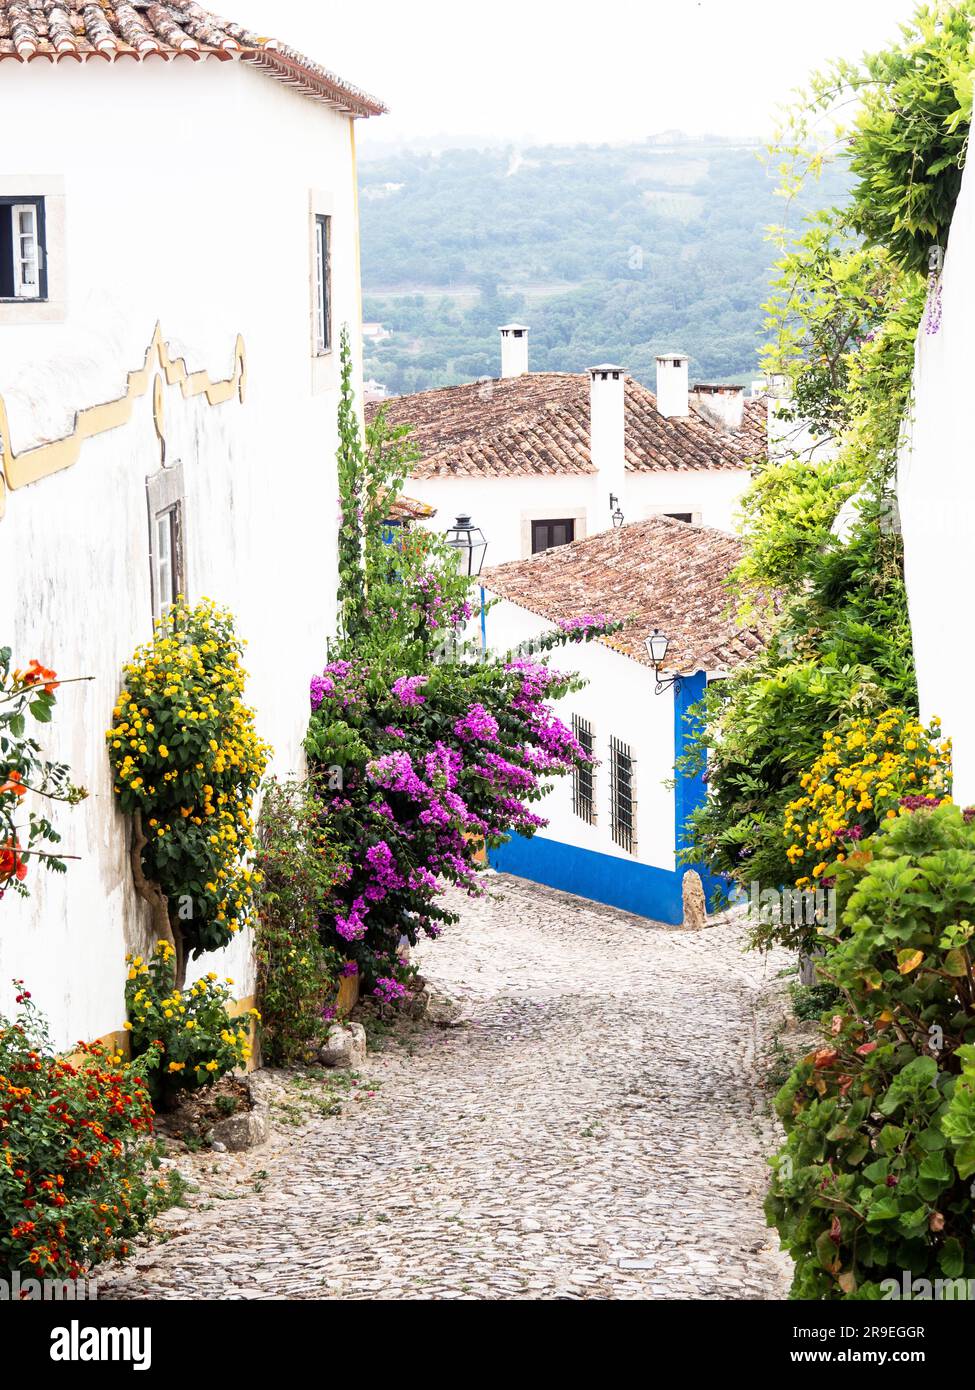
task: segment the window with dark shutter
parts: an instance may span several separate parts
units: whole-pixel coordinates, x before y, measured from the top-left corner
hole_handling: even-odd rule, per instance
[[[565,519],[532,521],[532,553],[536,554],[551,548],[567,544],[574,540],[575,522],[572,518]]]
[[[0,202],[0,300],[42,300],[47,298],[47,267],[46,263],[44,198],[1,197]]]

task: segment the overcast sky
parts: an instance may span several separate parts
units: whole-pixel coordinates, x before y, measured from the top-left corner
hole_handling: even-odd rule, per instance
[[[455,0],[373,0],[345,5],[323,0],[215,0],[211,7],[298,47],[389,105],[391,115],[359,127],[363,143],[455,134],[555,142],[636,140],[661,129],[766,135],[774,107],[804,80],[810,68],[834,56],[855,57],[897,35],[897,24],[914,12],[914,0],[600,0],[496,0],[479,8]]]

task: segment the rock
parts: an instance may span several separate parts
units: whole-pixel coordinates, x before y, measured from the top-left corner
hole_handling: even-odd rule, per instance
[[[430,993],[424,983],[418,987],[414,987],[410,997],[403,1007],[402,1012],[409,1018],[415,1021],[420,1021],[427,1017],[430,1004]]]
[[[366,1037],[364,1028],[358,1023],[333,1024],[330,1029],[325,1042],[319,1053],[319,1059],[324,1066],[333,1068],[344,1069],[354,1068],[363,1064],[366,1057]]]
[[[456,1000],[444,995],[429,995],[426,1012],[426,1017],[429,1022],[438,1027],[445,1028],[459,1027],[463,1022],[463,1010],[461,1004]]]
[[[682,884],[683,902],[683,929],[688,930],[696,930],[707,926],[707,905],[701,875],[691,868],[684,873]]]
[[[253,1110],[237,1113],[220,1120],[214,1125],[211,1148],[218,1152],[240,1152],[260,1145],[267,1139],[269,1130],[267,1113],[264,1107],[258,1107]]]

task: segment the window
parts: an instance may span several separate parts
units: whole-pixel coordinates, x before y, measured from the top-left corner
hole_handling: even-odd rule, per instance
[[[611,830],[613,841],[629,853],[636,854],[636,807],[634,777],[635,764],[630,747],[614,737],[610,741],[610,782]]]
[[[326,215],[315,215],[315,333],[316,351],[320,355],[330,352],[332,345],[331,320],[331,217]]]
[[[693,523],[693,513],[666,513],[665,516],[682,522],[689,523]]]
[[[590,826],[596,824],[594,791],[595,771],[591,763],[587,766],[575,768],[573,775],[573,812]],[[594,743],[592,724],[581,716],[572,715],[572,730],[584,752],[591,758],[593,753]]]
[[[553,547],[564,545],[573,541],[575,534],[575,520],[569,519],[532,521],[532,555]]]
[[[0,299],[10,300],[47,299],[47,272],[45,248],[44,198],[21,198],[0,196]]]
[[[179,596],[185,592],[182,466],[177,466],[161,470],[147,481],[149,520],[149,547],[153,618],[159,619]]]

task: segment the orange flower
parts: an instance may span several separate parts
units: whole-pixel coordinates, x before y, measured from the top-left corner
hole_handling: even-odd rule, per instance
[[[15,876],[18,881],[23,881],[27,874],[27,866],[20,852],[19,844],[15,841],[9,841],[0,848],[0,884]]]
[[[43,685],[45,692],[52,695],[60,683],[56,680],[56,672],[43,666],[37,659],[32,659],[26,672],[14,671],[14,679],[26,686]]]
[[[23,785],[22,776],[18,771],[14,770],[7,775],[7,780],[0,785],[0,796],[7,794],[12,794],[18,796],[22,796],[26,794],[27,788]]]

